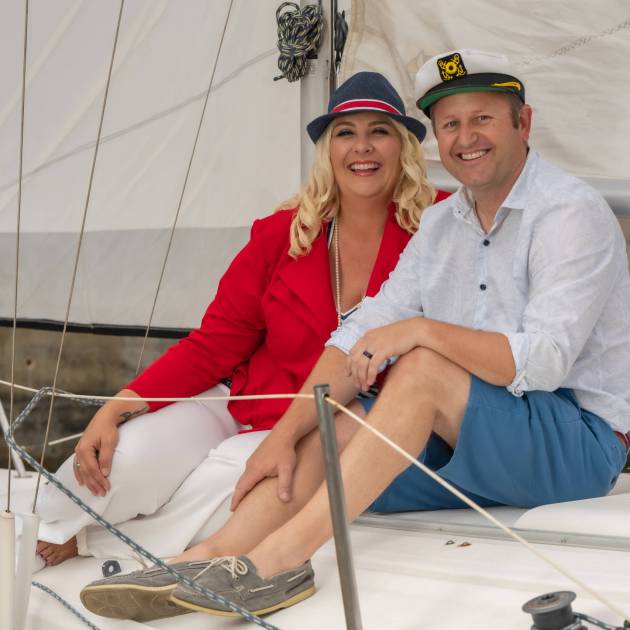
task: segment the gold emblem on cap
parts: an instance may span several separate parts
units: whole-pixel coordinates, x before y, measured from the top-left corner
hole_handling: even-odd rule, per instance
[[[460,54],[455,52],[454,54],[438,59],[437,64],[442,81],[444,82],[467,75],[467,71]]]

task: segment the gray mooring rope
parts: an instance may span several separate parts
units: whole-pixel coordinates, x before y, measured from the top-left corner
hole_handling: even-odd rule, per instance
[[[151,563],[158,566],[175,578],[177,582],[181,582],[198,593],[242,616],[246,620],[269,630],[281,630],[276,626],[272,625],[244,608],[234,603],[222,596],[200,585],[187,576],[179,572],[155,556],[122,532],[96,512],[71,491],[53,475],[42,466],[27,452],[18,445],[12,437],[3,432],[5,440],[11,449],[19,454],[22,458],[27,463],[42,476],[109,532]],[[51,392],[52,388],[48,387],[39,390],[15,420],[15,427],[19,426],[43,396]],[[95,401],[90,401],[93,405]]]
[[[32,585],[48,594],[71,612],[82,622],[92,630],[102,630],[89,620],[78,610],[53,590],[41,583],[36,581],[32,581]]]
[[[277,45],[280,52],[278,60],[278,67],[283,74],[274,77],[274,81],[285,78],[290,82],[297,81],[305,75],[308,69],[308,59],[315,54],[321,45],[323,30],[323,12],[320,0],[318,4],[308,5],[302,8],[294,2],[283,2],[276,11],[276,19],[278,27],[278,40]]]

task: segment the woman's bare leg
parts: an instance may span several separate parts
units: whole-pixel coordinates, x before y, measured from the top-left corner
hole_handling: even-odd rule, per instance
[[[270,534],[292,518],[311,498],[324,479],[324,468],[320,444],[320,436],[318,430],[314,430],[300,441],[297,451],[298,461],[294,475],[292,500],[288,502],[280,501],[277,495],[277,478],[266,478],[246,495],[228,521],[220,530],[204,541],[192,547],[176,558],[172,562],[203,560],[218,556],[247,554]],[[342,451],[360,426],[345,414],[337,414],[335,421],[339,450]],[[349,408],[362,417],[365,415],[362,406],[354,401]]]

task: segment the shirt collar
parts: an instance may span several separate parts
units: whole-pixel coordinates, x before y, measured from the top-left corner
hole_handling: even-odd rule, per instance
[[[534,175],[539,158],[539,154],[530,149],[524,166],[520,174],[508,195],[501,206],[497,215],[502,214],[501,209],[506,208],[520,210],[524,210],[527,204],[528,195],[531,182]],[[470,221],[474,216],[476,223],[476,218],[474,214],[474,205],[472,196],[470,192],[465,186],[461,185],[452,197],[454,203],[453,208],[454,214],[459,218]]]

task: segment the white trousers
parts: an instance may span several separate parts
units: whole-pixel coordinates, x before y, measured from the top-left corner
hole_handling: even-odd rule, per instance
[[[63,483],[98,513],[156,556],[164,558],[179,554],[189,545],[203,539],[221,527],[229,516],[229,504],[233,490],[248,458],[269,432],[265,431],[237,434],[241,427],[228,412],[226,401],[191,400],[170,405],[155,412],[138,417],[120,427],[119,442],[115,450],[110,477],[111,490],[103,497],[93,496],[86,487],[79,487],[72,471],[73,458],[69,458],[60,468],[56,475]],[[92,518],[49,483],[41,491],[37,510],[41,517],[39,539],[60,544],[76,535],[80,554],[106,558],[135,558],[135,553],[109,532],[95,523]],[[219,385],[199,396],[226,396],[229,392],[225,386]]]

